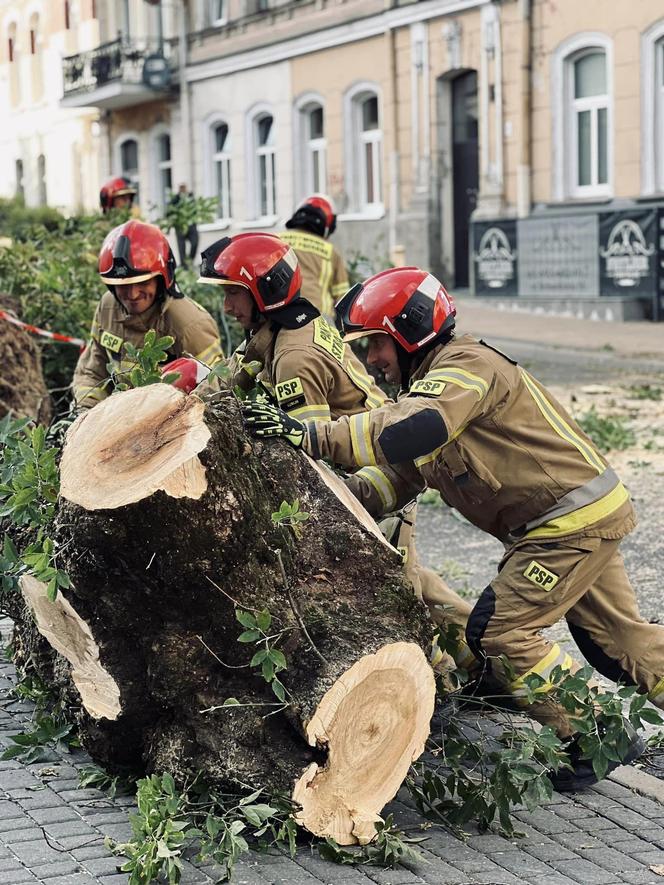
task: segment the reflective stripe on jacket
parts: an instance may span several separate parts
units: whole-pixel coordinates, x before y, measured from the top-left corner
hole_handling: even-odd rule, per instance
[[[302,272],[302,296],[315,305],[325,318],[334,321],[334,304],[349,288],[348,274],[342,256],[333,244],[320,236],[301,230],[292,229],[281,232],[278,236],[290,245],[295,251]]]
[[[585,532],[618,539],[631,530],[635,522],[627,491],[588,437],[546,389],[510,359],[469,335],[434,349],[414,373],[409,390],[398,402],[364,414],[343,418],[331,424],[312,424],[304,448],[315,457],[326,457],[348,468],[380,466],[383,480],[361,472],[357,481],[382,486],[382,494],[392,507],[399,506],[427,485],[440,491],[446,501],[478,527],[509,544],[531,537],[556,537]]]

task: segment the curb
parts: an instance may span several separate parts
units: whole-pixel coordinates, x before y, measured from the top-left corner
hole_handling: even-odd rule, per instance
[[[641,795],[664,805],[664,782],[660,779],[641,770],[632,766],[620,766],[608,775],[607,780],[613,781]]]

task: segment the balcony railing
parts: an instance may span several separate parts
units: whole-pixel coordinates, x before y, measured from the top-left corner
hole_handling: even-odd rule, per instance
[[[90,50],[63,59],[64,97],[94,92],[110,84],[145,87],[154,91],[167,91],[172,80],[172,74],[177,62],[175,48],[172,42],[147,39],[141,40],[130,40],[120,38]]]

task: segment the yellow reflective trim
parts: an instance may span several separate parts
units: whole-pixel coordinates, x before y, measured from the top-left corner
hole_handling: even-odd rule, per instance
[[[215,341],[210,345],[198,354],[194,355],[197,360],[209,366],[212,365],[220,359],[223,359],[223,353],[219,342]]]
[[[431,452],[414,460],[414,463],[417,469],[435,460],[443,449],[443,446],[439,446]]]
[[[587,462],[600,473],[604,472],[606,466],[592,446],[579,436],[553,407],[534,383],[532,378],[523,370],[520,371],[527,387],[540,411],[549,424],[561,438],[572,444],[577,449]]]
[[[289,415],[299,420],[306,421],[320,420],[331,421],[330,407],[326,404],[312,404],[290,410],[285,408]]]
[[[319,237],[302,231],[288,230],[282,232],[278,235],[280,239],[287,243],[295,250],[314,254],[323,259],[329,259],[332,254],[333,247],[331,243],[326,241]]]
[[[664,706],[664,678],[662,678],[648,694],[648,698],[650,701],[658,706]]]
[[[509,687],[511,693],[517,702],[525,703],[523,696],[526,692],[525,679],[529,676],[535,674],[545,680],[544,684],[535,689],[536,694],[548,694],[554,689],[554,685],[547,679],[558,665],[565,671],[571,671],[575,663],[570,655],[561,650],[560,646],[555,643],[545,657],[527,672],[512,682]]]
[[[434,380],[449,381],[467,389],[476,390],[481,400],[488,393],[489,385],[484,379],[466,370],[454,367],[447,368],[443,367],[434,369],[425,375],[425,380]]]
[[[104,399],[107,395],[105,390],[98,386],[90,388],[77,388],[74,393],[75,399],[79,402],[87,398],[90,398],[98,400]]]
[[[621,482],[614,489],[598,501],[539,526],[526,534],[524,538],[553,537],[569,534],[587,527],[612,514],[629,499],[629,493]]]
[[[397,501],[396,492],[392,483],[379,467],[366,466],[360,469],[355,475],[367,480],[371,484],[378,494],[384,506],[384,512],[389,512],[395,508]]]
[[[370,409],[377,408],[385,404],[386,397],[379,388],[375,388],[372,380],[368,374],[363,370],[359,371],[350,359],[344,367],[351,380],[365,395],[365,405]]]
[[[349,287],[349,280],[344,281],[336,284],[332,287],[332,292],[336,300],[336,296],[345,294]]]
[[[313,342],[327,352],[343,366],[343,360],[346,347],[335,328],[334,330],[323,317],[317,317],[314,321],[314,333]]]
[[[370,434],[369,413],[365,412],[352,416],[349,421],[352,449],[357,465],[362,466],[376,465],[377,463]]]

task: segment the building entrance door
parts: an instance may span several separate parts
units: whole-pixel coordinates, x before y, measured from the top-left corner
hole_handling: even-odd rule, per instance
[[[470,217],[476,205],[479,184],[478,137],[478,111],[477,72],[467,71],[454,78],[452,82],[452,133],[454,250],[455,288],[463,288],[469,286],[469,227]]]

